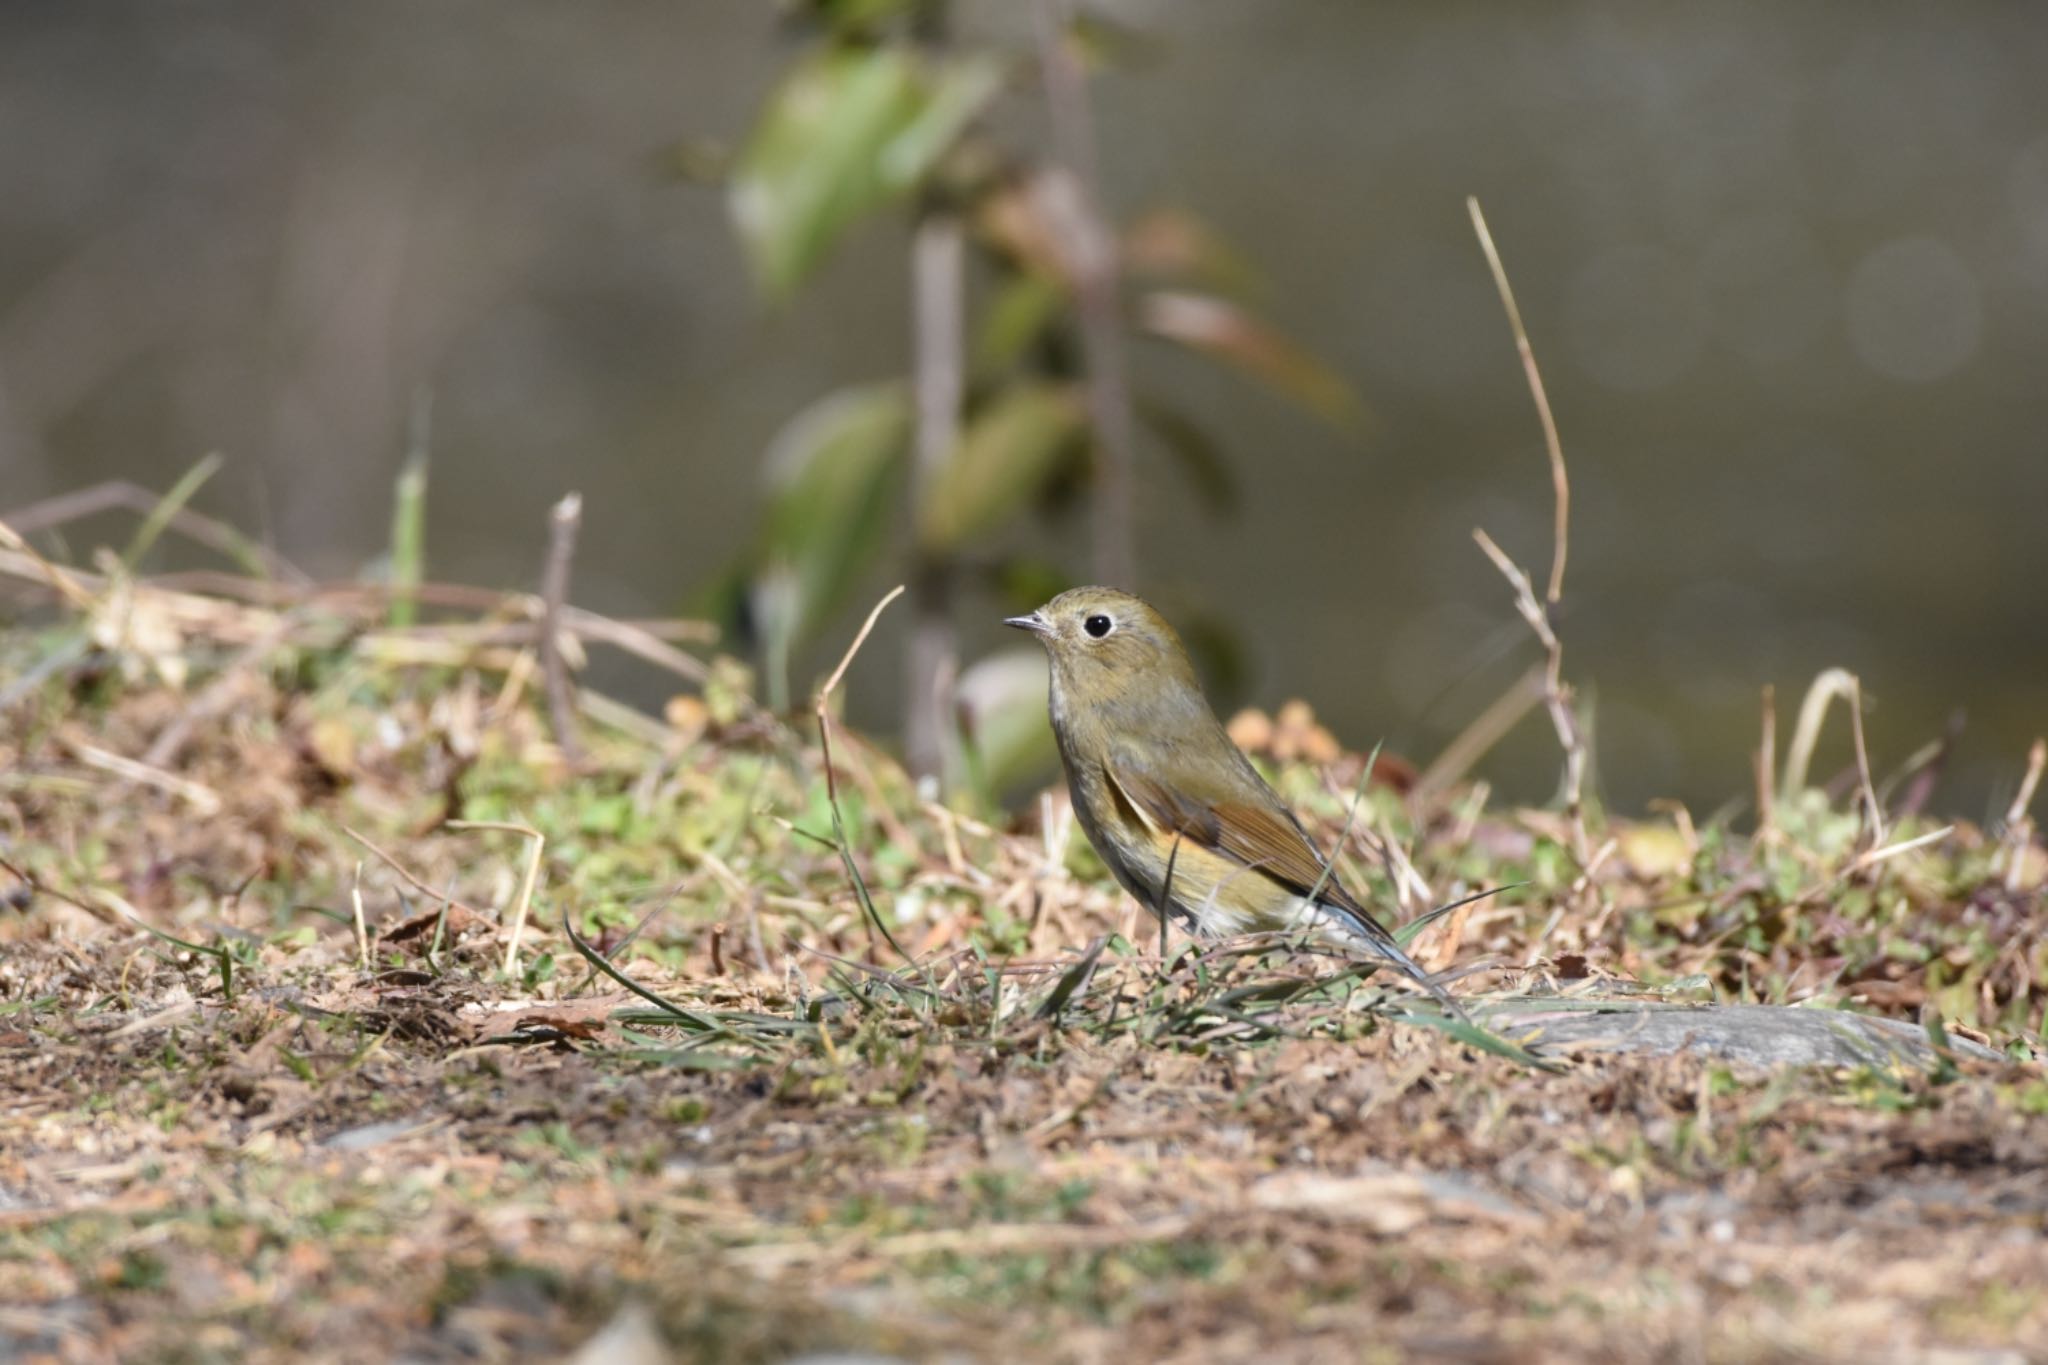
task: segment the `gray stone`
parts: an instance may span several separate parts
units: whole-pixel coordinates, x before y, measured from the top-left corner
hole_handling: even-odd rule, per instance
[[[1589,1000],[1550,997],[1489,1002],[1477,1014],[1492,1031],[1546,1053],[1605,1051],[1661,1056],[1689,1052],[1764,1068],[1807,1066],[1927,1069],[1937,1063],[1936,1052],[1925,1030],[1901,1021],[1818,1007],[1758,1005],[1688,1005],[1635,998]],[[1999,1054],[1972,1041],[1951,1035],[1950,1048],[1958,1059],[1999,1060]]]

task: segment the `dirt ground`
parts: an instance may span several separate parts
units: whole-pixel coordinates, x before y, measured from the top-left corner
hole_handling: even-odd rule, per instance
[[[1530,883],[1448,918],[1415,942],[1425,960],[1474,970],[1457,985],[1484,1018],[1489,995],[1650,989],[1697,999],[1827,1000],[1983,1041],[2005,1058],[1753,1073],[1709,1058],[1550,1050],[1540,1066],[1457,1028],[1374,977],[1279,948],[1158,946],[1049,802],[1016,827],[926,803],[878,752],[842,737],[838,836],[814,733],[763,715],[715,679],[652,723],[586,713],[582,762],[569,764],[517,668],[390,662],[360,638],[214,652],[175,682],[46,633],[12,638],[0,752],[0,1359],[784,1360],[807,1353],[957,1360],[2048,1360],[2048,1087],[2040,1063],[2042,850],[2026,836],[1896,820],[1885,849],[1858,837],[1855,803],[1814,793],[1767,841],[1675,819],[1606,825],[1613,845],[1592,870],[1571,863],[1553,815],[1458,804],[1419,814],[1382,787],[1357,838],[1361,882],[1390,907],[1403,901],[1401,860],[1440,897],[1511,879]],[[1360,761],[1267,753],[1290,796],[1334,842]],[[666,1003],[631,994],[593,955]]]

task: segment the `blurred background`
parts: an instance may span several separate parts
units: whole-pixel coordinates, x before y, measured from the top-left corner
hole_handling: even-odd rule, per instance
[[[1288,391],[1159,341],[1129,337],[1130,382],[1202,434],[1226,476],[1203,489],[1155,439],[1135,447],[1134,586],[1212,637],[1233,704],[1305,698],[1348,746],[1387,744],[1426,763],[1536,657],[1504,583],[1470,539],[1481,525],[1541,580],[1550,562],[1551,489],[1538,420],[1463,199],[1483,201],[1548,383],[1573,477],[1571,559],[1559,616],[1567,673],[1594,707],[1600,789],[1622,810],[1668,795],[1707,811],[1748,792],[1760,685],[1778,685],[1781,729],[1815,672],[1839,664],[1863,676],[1875,766],[1884,771],[1968,712],[1938,807],[1980,819],[2002,806],[2048,713],[2048,449],[2048,81],[2048,16],[2031,6],[1335,4],[1322,0],[1135,0],[1102,6],[1089,88],[1101,200],[1122,223],[1167,205],[1206,223],[1245,305],[1314,360]],[[763,458],[791,420],[826,394],[911,372],[910,194],[858,217],[784,289],[749,255],[716,175],[746,161],[778,92],[830,38],[757,2],[133,0],[0,6],[0,513],[109,478],[166,488],[210,450],[227,458],[195,505],[261,536],[315,576],[358,574],[383,552],[416,394],[431,395],[430,577],[498,586],[537,580],[548,505],[572,487],[585,497],[574,597],[597,610],[643,616],[694,608],[747,557],[768,504]],[[978,128],[1028,162],[1052,145],[1030,5],[957,4],[943,42],[1002,75],[972,106]],[[1019,515],[976,535],[1040,568],[966,580],[950,596],[963,661],[1014,645],[994,623],[1026,584],[1091,577],[1087,518]],[[880,588],[905,576],[899,526],[795,649],[793,687],[806,691]],[[1542,800],[1556,789],[1557,746],[1539,709],[1478,767],[1508,795]],[[896,613],[850,684],[855,720],[893,730],[909,615]],[[1000,301],[987,269],[970,266],[975,309]]]

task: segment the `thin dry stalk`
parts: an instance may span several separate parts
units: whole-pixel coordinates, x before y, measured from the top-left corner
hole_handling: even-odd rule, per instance
[[[551,723],[556,741],[571,769],[581,766],[582,750],[576,727],[573,687],[561,646],[562,619],[581,514],[581,493],[571,492],[554,505],[550,515],[548,552],[543,574],[540,652]]]
[[[891,842],[906,850],[918,850],[921,845],[917,837],[898,816],[874,775],[868,756],[876,753],[875,746],[855,732],[842,735],[842,756],[851,777],[871,804],[872,812]]]
[[[1883,844],[1887,835],[1883,808],[1877,796],[1865,739],[1860,682],[1856,682],[1851,695],[1851,731],[1859,781],[1859,787],[1865,810],[1869,841],[1873,847]]]
[[[486,917],[481,911],[456,899],[445,891],[437,890],[418,878],[388,852],[351,827],[344,825],[340,829],[345,835],[376,857],[404,881],[425,897],[445,901],[448,905],[481,919]]]
[[[1560,601],[1568,552],[1569,528],[1569,484],[1560,438],[1544,384],[1503,263],[1476,197],[1467,197],[1468,213],[1499,292],[1543,431],[1552,478],[1554,498],[1554,539],[1551,571],[1545,598],[1539,603],[1528,575],[1512,562],[1482,530],[1475,529],[1475,538],[1515,589],[1518,608],[1543,644],[1547,655],[1543,697],[1566,757],[1565,802],[1573,840],[1573,853],[1582,868],[1587,866],[1590,845],[1584,822],[1583,791],[1588,751],[1561,674],[1562,649],[1546,609]]]
[[[1074,279],[1086,364],[1086,399],[1097,444],[1092,539],[1094,574],[1104,584],[1132,586],[1135,564],[1135,443],[1119,313],[1120,267],[1115,239],[1106,222],[1097,185],[1091,109],[1085,73],[1068,38],[1074,17],[1072,0],[1038,0],[1036,11],[1039,52],[1052,131],[1052,152],[1046,200]]]
[[[25,577],[34,577],[46,582],[76,609],[90,613],[94,605],[94,597],[81,584],[74,574],[53,564],[38,553],[4,521],[0,521],[0,547],[4,547],[18,557],[26,571],[13,570]]]
[[[874,626],[882,611],[906,591],[905,585],[898,585],[887,593],[871,611],[840,661],[821,688],[813,706],[822,724],[829,718],[828,703]],[[831,790],[831,776],[828,763],[828,790]]]
[[[577,704],[579,712],[586,717],[661,751],[668,751],[679,747],[680,731],[630,705],[613,699],[586,687],[577,690]]]
[[[1775,690],[1773,685],[1766,683],[1761,690],[1761,734],[1758,750],[1753,760],[1758,816],[1757,838],[1762,841],[1775,836],[1775,808],[1773,778],[1776,768],[1776,741]]]
[[[1806,787],[1813,754],[1829,703],[1840,697],[1850,706],[1852,737],[1861,798],[1871,846],[1883,844],[1885,828],[1882,808],[1876,796],[1862,725],[1862,702],[1859,678],[1845,669],[1831,668],[1819,674],[1803,699],[1788,753],[1778,799],[1788,802]]]
[[[359,858],[355,863],[351,886],[351,899],[353,914],[353,924],[358,947],[359,965],[366,972],[371,966],[370,945],[361,887],[362,862]]]
[[[1368,827],[1358,831],[1370,849],[1378,854],[1395,886],[1397,906],[1405,915],[1414,904],[1427,906],[1436,900],[1435,893],[1413,865],[1412,859],[1392,833],[1390,822],[1381,816],[1376,827]]]
[[[536,886],[546,839],[538,830],[524,824],[507,822],[449,820],[447,828],[463,830],[493,830],[518,834],[530,840],[509,928],[502,970],[509,976],[515,974],[518,966],[518,951]]]
[[[1467,196],[1468,211],[1506,312],[1543,430],[1554,490],[1554,550],[1546,600],[1553,605],[1560,600],[1568,550],[1569,484],[1559,433],[1528,335],[1503,264],[1477,198]]]
[[[223,808],[219,794],[203,784],[179,776],[147,763],[125,757],[91,745],[61,737],[61,742],[81,761],[92,767],[119,777],[125,782],[148,786],[177,797],[190,805],[199,816],[208,817],[216,814]]]
[[[1588,863],[1590,845],[1585,827],[1582,795],[1587,750],[1572,707],[1570,691],[1561,680],[1562,646],[1526,572],[1516,565],[1483,529],[1474,528],[1474,539],[1512,586],[1517,608],[1547,652],[1542,696],[1566,759],[1565,790],[1566,812],[1572,833],[1574,857],[1583,869]]]
[[[840,809],[831,745],[832,718],[830,712],[830,700],[883,610],[906,591],[905,585],[899,584],[888,592],[872,609],[837,666],[819,691],[814,706],[820,736],[821,756],[840,857],[854,883],[865,914],[869,917],[871,934],[877,929],[899,955],[909,960],[875,910],[846,841]]]
[[[1849,865],[1848,872],[1859,872],[1896,856],[1937,843],[1945,839],[1954,832],[1954,825],[1947,825],[1928,833],[1870,850],[1856,857]]]
[[[2025,855],[2033,837],[2034,825],[2030,808],[2048,761],[2048,739],[2037,738],[2029,749],[2026,771],[2015,797],[2006,814],[2001,857],[2004,863],[2005,886],[2008,891],[2017,892],[2023,879],[2027,860]]]

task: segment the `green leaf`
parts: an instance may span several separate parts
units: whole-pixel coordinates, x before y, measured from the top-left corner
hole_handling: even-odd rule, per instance
[[[1139,303],[1139,326],[1154,335],[1208,355],[1264,383],[1300,405],[1339,425],[1357,426],[1364,412],[1353,390],[1342,377],[1301,346],[1234,303],[1212,295],[1163,290],[1146,295]]]
[[[1003,85],[1003,70],[992,58],[958,58],[928,71],[923,90],[923,103],[909,123],[881,150],[881,169],[892,190],[907,190],[921,181],[966,130]]]
[[[730,208],[758,281],[775,297],[787,297],[854,221],[917,186],[1001,85],[1001,70],[990,61],[963,59],[939,65],[900,47],[828,48],[798,64],[774,92],[732,172]]]
[[[1021,510],[1043,489],[1077,449],[1086,428],[1085,411],[1075,391],[1064,385],[1038,384],[1013,387],[994,398],[971,421],[958,446],[925,489],[918,512],[919,536],[926,550],[948,553],[990,532]]]
[[[975,367],[982,374],[999,373],[1017,362],[1041,337],[1061,314],[1069,296],[1054,279],[1034,272],[1017,272],[1002,285],[988,305],[975,342]]]
[[[844,32],[862,32],[871,30],[909,13],[921,0],[810,0],[804,7],[812,11],[812,17],[833,25]]]
[[[1526,1047],[1478,1024],[1439,1013],[1417,1010],[1389,1011],[1387,1017],[1397,1022],[1432,1029],[1476,1050],[1505,1058],[1532,1069],[1555,1072],[1563,1069],[1560,1064],[1534,1053]]]
[[[184,474],[174,486],[147,514],[121,557],[123,568],[133,571],[184,506],[223,464],[223,457],[217,453],[209,453]]]
[[[807,407],[778,434],[764,460],[771,488],[748,598],[771,668],[782,669],[797,640],[818,627],[842,602],[881,547],[908,455],[911,426],[910,405],[900,384],[885,384],[844,389]]]

